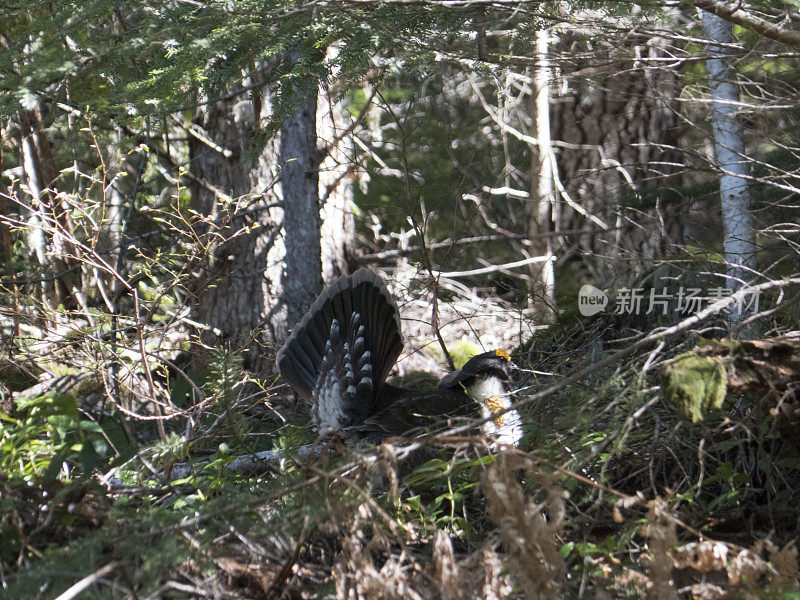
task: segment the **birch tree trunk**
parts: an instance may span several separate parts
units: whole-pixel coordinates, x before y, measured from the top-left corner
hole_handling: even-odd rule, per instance
[[[711,117],[717,166],[720,171],[720,192],[727,277],[727,287],[734,292],[745,284],[754,266],[754,254],[755,250],[753,220],[750,209],[751,199],[747,181],[748,167],[744,152],[743,129],[737,118],[739,91],[732,72],[732,59],[726,46],[733,42],[732,23],[714,14],[702,10],[703,33],[713,42],[708,44],[706,65],[712,103],[711,108]],[[734,307],[731,312],[731,325],[736,326],[747,316]]]
[[[550,232],[553,212],[553,154],[551,142],[550,117],[550,86],[551,74],[548,56],[549,34],[545,28],[537,33],[536,65],[534,79],[535,88],[534,109],[538,147],[535,152],[531,146],[531,162],[530,201],[528,219],[528,234],[532,241],[532,252],[534,256],[543,256],[552,257],[552,242],[550,237],[538,235]],[[532,264],[530,269],[532,278],[531,291],[531,304],[535,309],[535,319],[540,323],[550,323],[555,315],[554,274],[553,260]]]
[[[40,109],[35,110],[25,110],[20,113],[21,137],[20,146],[22,153],[21,159],[28,191],[31,197],[31,213],[28,220],[29,228],[28,239],[29,247],[44,271],[43,297],[47,298],[54,307],[60,305],[70,310],[78,308],[81,298],[80,289],[81,278],[79,253],[74,243],[71,219],[54,186],[58,174],[48,136],[43,124]]]

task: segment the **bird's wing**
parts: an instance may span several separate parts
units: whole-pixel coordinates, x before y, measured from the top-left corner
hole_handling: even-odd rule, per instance
[[[387,385],[390,400],[384,408],[350,429],[361,434],[379,438],[391,436],[409,435],[415,431],[421,431],[443,422],[448,418],[472,416],[474,406],[463,390],[404,390]]]

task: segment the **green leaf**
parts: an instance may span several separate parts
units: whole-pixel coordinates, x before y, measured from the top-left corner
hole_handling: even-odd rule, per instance
[[[70,449],[65,447],[55,454],[51,460],[43,476],[45,481],[52,481],[56,479],[63,464],[70,453]]]
[[[103,428],[98,424],[92,421],[82,420],[79,423],[80,429],[92,433],[103,434]]]
[[[559,554],[562,559],[566,559],[575,547],[575,542],[569,542],[561,546],[559,550]]]
[[[78,457],[83,473],[87,475],[92,473],[98,462],[98,457],[93,446],[90,444],[85,444],[81,450]]]
[[[451,502],[456,502],[463,501],[464,495],[458,492],[448,493],[443,494],[439,495],[435,500],[435,504],[441,504],[443,500],[447,500]]]

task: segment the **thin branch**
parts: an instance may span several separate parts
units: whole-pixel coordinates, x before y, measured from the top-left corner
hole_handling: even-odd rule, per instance
[[[501,265],[493,265],[486,267],[465,271],[443,272],[437,272],[437,277],[453,278],[470,276],[496,272],[505,269],[509,269],[536,263],[540,263],[555,260],[554,256],[551,255],[547,256],[537,256]]]
[[[75,598],[82,592],[120,566],[119,562],[113,561],[91,574],[83,578],[54,599],[57,600],[71,600]]]
[[[800,50],[800,31],[787,28],[758,17],[751,12],[752,8],[739,1],[730,3],[718,0],[694,0],[693,4],[698,8],[714,14],[732,23],[754,31],[762,36]]]
[[[469,237],[458,239],[449,239],[439,242],[427,244],[425,248],[432,250],[476,243],[499,241],[520,241],[526,245],[530,245],[532,239],[559,237],[566,237],[575,235],[594,234],[606,233],[612,231],[629,228],[630,224],[608,229],[590,228],[565,229],[557,232],[544,232],[533,235],[519,234],[495,234]],[[365,254],[355,257],[359,263],[367,263],[411,255],[423,249],[419,245],[373,253]]]

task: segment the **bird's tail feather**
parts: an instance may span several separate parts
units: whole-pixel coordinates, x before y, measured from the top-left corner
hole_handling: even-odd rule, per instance
[[[338,429],[359,422],[377,410],[381,387],[403,348],[399,312],[395,302],[380,276],[370,269],[362,269],[353,274],[340,277],[323,291],[284,344],[277,356],[278,368],[283,378],[302,396],[313,402],[312,411],[320,429]]]

